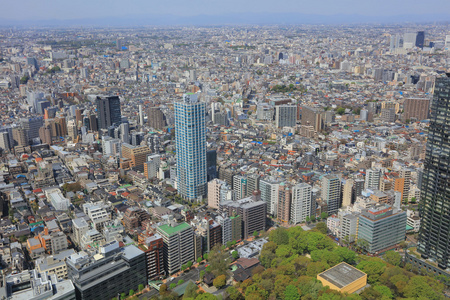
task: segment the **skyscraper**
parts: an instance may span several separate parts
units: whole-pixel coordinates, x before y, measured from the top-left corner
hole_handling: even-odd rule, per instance
[[[415,47],[422,48],[423,50],[425,38],[425,32],[423,31],[418,31],[416,37]]]
[[[184,94],[182,101],[175,102],[175,131],[176,149],[178,184],[178,191],[181,196],[190,200],[197,200],[198,198],[206,195],[207,172],[206,153],[206,133],[205,120],[206,106],[204,102],[199,102],[197,94]]]
[[[118,96],[112,96],[108,97],[97,97],[97,103],[98,125],[98,129],[106,129],[112,125],[119,125],[121,122],[121,115],[120,100]]]
[[[422,218],[419,236],[418,250],[422,253],[422,257],[426,259],[430,258],[437,261],[439,268],[446,269],[450,264],[450,241],[449,237],[450,227],[450,175],[450,139],[448,134],[450,131],[450,75],[448,72],[446,77],[437,78],[435,83],[434,96],[432,103],[430,123],[428,134],[428,139],[421,188],[421,195],[420,210]]]

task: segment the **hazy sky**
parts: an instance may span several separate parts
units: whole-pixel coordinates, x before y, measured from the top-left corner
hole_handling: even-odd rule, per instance
[[[220,0],[82,0],[0,0],[0,18],[11,20],[39,20],[58,19],[62,20],[71,19],[120,16],[124,17],[137,15],[166,14],[189,16],[202,14],[213,15],[240,12],[271,13],[296,12],[306,14],[318,14],[322,15],[341,14],[355,14],[371,16],[384,16],[408,14],[450,14],[450,0],[307,0]]]

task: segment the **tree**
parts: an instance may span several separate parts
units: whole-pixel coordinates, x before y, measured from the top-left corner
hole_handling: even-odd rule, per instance
[[[210,268],[215,276],[224,275],[227,273],[228,267],[228,254],[226,251],[222,250],[220,244],[216,244],[210,252],[208,257],[209,265]]]
[[[412,197],[410,201],[412,203],[416,203],[416,197]]]
[[[326,219],[328,217],[328,213],[326,212],[322,212],[321,215],[321,219]]]
[[[22,84],[26,84],[28,82],[29,78],[29,76],[27,75],[24,76],[20,78],[20,83]]]
[[[287,229],[283,227],[280,227],[274,230],[269,233],[269,241],[271,241],[278,245],[284,245],[289,243],[289,235]]]
[[[192,267],[193,263],[194,262],[191,261],[187,262],[187,268],[191,269],[190,268]]]
[[[233,259],[235,259],[235,260],[239,258],[239,255],[237,251],[233,251],[232,254]]]
[[[125,299],[126,298],[126,294],[125,293],[121,293],[120,295],[120,299]]]
[[[162,284],[160,287],[159,292],[160,295],[162,295],[166,293],[167,291],[167,286],[166,284]]]
[[[203,271],[200,271],[199,276],[200,278],[199,279],[200,281],[203,280],[203,279],[205,275],[205,270],[201,270]]]
[[[185,292],[183,296],[183,299],[190,298],[195,298],[197,295],[198,286],[191,281],[190,281],[187,286]]]
[[[226,244],[227,249],[228,248],[231,248],[232,244],[232,241],[228,241]]]
[[[198,257],[197,259],[197,263],[201,263],[203,259],[201,258],[203,257]]]
[[[169,286],[170,289],[172,290],[177,286],[176,283],[171,283]]]
[[[217,297],[211,294],[207,293],[204,293],[195,298],[195,300],[218,300]]]
[[[218,289],[223,288],[221,287],[225,286],[226,282],[226,276],[224,275],[219,275],[221,276],[217,276],[213,281],[213,285]]]
[[[337,254],[341,259],[341,261],[343,261],[349,264],[353,264],[355,260],[356,256],[356,253],[353,251],[347,248],[343,247],[339,247],[333,250],[333,252]]]
[[[258,231],[254,231],[253,234],[254,239],[255,238],[258,237],[259,233],[258,235]]]
[[[206,253],[203,255],[203,259],[208,260],[208,253]]]
[[[321,222],[317,224],[315,228],[315,229],[323,234],[327,234],[327,227],[325,223],[323,222]]]
[[[133,289],[130,289],[129,294],[129,296],[133,296],[135,292],[134,291]]]
[[[402,262],[402,258],[400,254],[392,250],[392,251],[387,251],[383,257],[385,260],[387,262],[395,266],[400,266],[400,265]]]
[[[139,284],[138,287],[138,291],[140,292],[144,289],[144,285],[143,284]]]
[[[384,272],[386,268],[386,264],[384,264],[382,260],[377,258],[371,258],[371,259],[364,261],[360,262],[357,266],[358,269],[362,271],[368,275],[368,284],[372,284],[376,283],[379,279],[380,275]]]
[[[285,296],[284,299],[287,300],[300,300],[300,295],[297,288],[293,285],[288,285],[285,290],[284,295]]]
[[[186,269],[187,267],[185,263],[184,265],[181,266],[181,271],[187,270]]]
[[[316,221],[316,216],[314,215],[311,216],[311,221],[314,222]]]
[[[177,282],[177,285],[180,285],[184,283],[184,281],[185,280],[181,279]]]
[[[243,300],[244,298],[244,296],[233,286],[231,286],[227,288],[226,291],[228,293],[229,297],[230,300]]]
[[[336,109],[336,113],[340,115],[343,115],[345,112],[345,108],[341,107],[340,107]]]
[[[309,223],[311,220],[310,216],[307,216],[306,219],[306,223]]]

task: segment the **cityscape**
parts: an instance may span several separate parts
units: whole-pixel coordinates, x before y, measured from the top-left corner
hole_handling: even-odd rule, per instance
[[[449,22],[395,23],[170,25],[126,26],[21,26],[0,25],[0,298],[17,300],[66,299],[155,299],[239,300],[244,299],[326,300],[331,299],[446,299],[450,297],[450,31]]]

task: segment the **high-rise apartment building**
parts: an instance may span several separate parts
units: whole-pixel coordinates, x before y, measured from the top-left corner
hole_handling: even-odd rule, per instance
[[[9,151],[11,147],[10,148],[10,144],[9,133],[7,132],[0,132],[0,149],[3,151]]]
[[[304,126],[313,126],[315,132],[319,132],[323,130],[324,126],[324,113],[322,109],[315,108],[306,106],[302,106],[302,110],[301,125]]]
[[[406,98],[403,104],[404,111],[402,117],[404,121],[413,119],[418,120],[423,120],[428,119],[429,115],[429,113],[430,99],[416,98]]]
[[[194,262],[194,232],[191,226],[184,222],[178,224],[171,220],[169,224],[165,224],[157,227],[157,232],[163,239],[163,256],[164,268],[167,274],[171,274],[181,269],[181,266],[190,261]]]
[[[161,129],[165,127],[166,125],[166,118],[163,112],[160,107],[150,107],[148,110],[148,125],[152,128],[157,129]]]
[[[229,215],[234,216],[239,216],[242,221],[242,237],[245,239],[251,236],[255,231],[260,232],[261,230],[265,230],[266,224],[266,203],[260,200],[260,195],[257,193],[251,196],[240,200],[232,201],[224,201],[219,204],[219,209],[220,213]],[[233,223],[234,219],[232,219],[232,227]]]
[[[296,125],[297,117],[297,106],[295,105],[278,105],[276,106],[275,107],[275,121],[276,127],[280,128],[287,127],[293,127]]]
[[[242,175],[235,175],[233,178],[233,189],[235,193],[235,198],[239,200],[247,196],[247,177]]]
[[[347,179],[344,185],[343,186],[343,193],[342,206],[345,207],[350,206],[352,203],[353,186],[354,182],[352,179]]]
[[[121,122],[121,113],[120,100],[118,96],[111,96],[107,97],[97,97],[96,102],[97,106],[98,122],[98,129],[106,129],[113,125],[119,125]]]
[[[251,196],[254,191],[258,191],[259,189],[259,185],[260,177],[258,174],[254,173],[247,175],[247,191],[246,196]]]
[[[380,186],[380,179],[382,174],[380,169],[368,169],[366,170],[365,183],[364,188],[367,189],[378,190]]]
[[[20,146],[18,147],[27,146],[28,144],[28,139],[26,130],[22,128],[18,127],[12,129],[12,133],[14,144],[14,146]]]
[[[231,188],[226,182],[219,179],[213,179],[212,181],[208,182],[208,205],[209,207],[218,209],[219,207],[219,203],[222,201],[230,201],[235,198],[233,196],[233,190],[232,192]]]
[[[312,188],[309,184],[305,183],[300,183],[295,185],[292,189],[291,210],[290,214],[291,214],[290,218],[292,224],[296,224],[305,222],[307,217],[311,216],[313,211],[312,202]]]
[[[288,225],[290,220],[291,208],[291,190],[289,186],[284,182],[281,182],[279,186],[278,195],[277,217],[277,221],[281,224],[284,225]]]
[[[206,130],[205,121],[206,107],[204,102],[200,102],[197,94],[184,94],[182,101],[177,101],[174,106],[175,112],[175,132],[176,148],[178,189],[178,193],[183,197],[190,200],[197,200],[206,195],[207,172],[206,153]]]
[[[421,185],[421,195],[420,210],[422,219],[419,233],[418,250],[422,253],[422,257],[426,259],[434,259],[438,264],[439,268],[445,269],[450,266],[450,219],[449,215],[450,209],[450,181],[449,177],[450,169],[450,140],[449,136],[450,128],[450,74],[447,73],[447,77],[436,78],[436,80],[431,110],[430,126],[428,128],[428,137],[424,167]]]
[[[260,184],[261,200],[265,202],[267,206],[268,213],[275,216],[277,212],[278,197],[279,181],[273,180],[269,178],[264,178],[260,180]]]
[[[327,211],[329,215],[337,213],[341,203],[341,181],[337,175],[326,175],[321,178],[322,188],[322,199],[327,203],[328,211]]]

